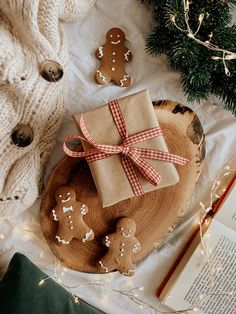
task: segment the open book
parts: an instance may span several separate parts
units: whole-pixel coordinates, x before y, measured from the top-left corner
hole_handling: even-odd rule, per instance
[[[204,235],[204,241],[211,266],[215,272],[213,289],[209,290],[212,282],[209,269],[209,265],[202,253],[202,245],[200,239],[200,232],[198,229],[188,243],[188,246],[179,258],[157,292],[157,295],[162,302],[164,304],[176,311],[190,308],[194,305],[198,304],[197,309],[197,313],[208,314],[236,314],[236,300],[235,296],[236,290],[236,176],[221,201],[220,201],[214,218],[209,217],[203,225]],[[228,294],[234,294],[231,298]],[[210,291],[211,295],[206,295]],[[227,295],[223,294],[227,291]]]

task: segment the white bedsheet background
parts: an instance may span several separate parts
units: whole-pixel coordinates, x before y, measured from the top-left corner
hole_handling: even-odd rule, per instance
[[[168,99],[177,101],[187,104],[181,88],[178,74],[171,69],[165,56],[154,58],[144,52],[145,39],[153,27],[151,15],[137,0],[98,0],[95,6],[83,22],[72,24],[66,24],[66,34],[68,39],[70,58],[70,70],[68,76],[70,87],[68,113],[58,135],[55,147],[48,165],[45,183],[54,165],[63,157],[62,146],[64,135],[76,131],[71,115],[72,113],[85,111],[110,100],[148,88],[151,96],[152,100]],[[67,270],[62,279],[66,284],[72,285],[100,279],[104,280],[109,279],[114,280],[110,285],[115,288],[124,290],[143,285],[145,289],[141,297],[155,306],[159,306],[158,300],[155,296],[156,289],[181,249],[191,231],[194,221],[198,215],[200,200],[207,201],[211,185],[217,173],[236,152],[236,119],[230,113],[215,105],[219,101],[211,97],[208,102],[192,107],[199,117],[203,125],[206,136],[207,155],[204,168],[191,203],[181,223],[160,248],[155,250],[144,260],[138,264],[135,276],[131,278],[123,277],[116,273],[105,275],[94,275]],[[40,267],[50,275],[54,275],[54,257],[47,245],[41,232],[39,220],[40,197],[34,205],[15,220],[16,224],[10,220],[0,221],[0,274],[4,272],[10,259],[15,252],[19,251],[25,254]],[[99,63],[93,55],[97,47],[104,43],[106,31],[110,28],[115,26],[120,27],[125,31],[127,40],[126,44],[133,53],[133,61],[127,64],[127,70],[134,81],[129,88],[121,88],[113,85],[101,86],[94,83],[93,76]],[[99,287],[86,287],[72,290],[88,302],[106,312],[114,314],[125,313],[149,313],[149,310],[141,309],[126,297]]]

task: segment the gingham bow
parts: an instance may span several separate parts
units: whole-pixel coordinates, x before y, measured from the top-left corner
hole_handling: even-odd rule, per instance
[[[83,114],[81,114],[80,121],[80,128],[84,137],[73,134],[67,136],[66,141],[77,138],[85,141],[91,144],[94,148],[88,151],[78,152],[72,151],[67,147],[66,142],[63,145],[64,152],[71,157],[85,157],[88,163],[109,157],[116,154],[122,154],[122,163],[126,174],[134,193],[136,196],[145,194],[134,169],[134,165],[150,183],[157,186],[161,181],[161,177],[157,171],[148,163],[143,158],[160,160],[161,161],[171,162],[176,164],[185,165],[189,160],[180,156],[161,151],[143,148],[133,147],[133,145],[162,135],[162,131],[160,127],[149,129],[134,135],[128,136],[128,135],[124,119],[118,101],[116,100],[109,103],[109,107],[115,123],[123,142],[119,145],[97,144],[93,138],[90,135],[85,125]]]

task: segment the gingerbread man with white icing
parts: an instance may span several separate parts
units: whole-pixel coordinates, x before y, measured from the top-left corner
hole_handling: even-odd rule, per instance
[[[134,236],[136,231],[136,225],[134,221],[130,218],[123,218],[118,221],[116,228],[116,232],[112,234],[108,235],[103,239],[103,244],[109,249],[105,255],[102,259],[98,261],[97,266],[98,269],[106,273],[114,270],[118,270],[122,274],[127,276],[131,276],[135,273],[134,266],[132,260],[133,255],[140,251],[141,247],[138,239]]]
[[[100,66],[95,75],[95,81],[99,84],[106,84],[112,81],[117,85],[123,87],[127,87],[130,85],[131,81],[130,75],[126,73],[124,66],[125,63],[131,61],[132,57],[131,51],[124,45],[125,41],[125,35],[123,31],[119,28],[112,28],[107,32],[106,37],[106,43],[97,49],[95,54],[97,59],[101,60]]]
[[[69,186],[62,186],[55,191],[55,197],[57,204],[52,210],[51,215],[52,220],[58,223],[57,231],[55,236],[55,240],[58,245],[68,245],[71,241],[74,238],[79,240],[83,243],[90,241],[94,239],[94,233],[92,229],[84,222],[83,218],[88,212],[88,207],[80,202],[76,200],[76,194],[74,189]]]

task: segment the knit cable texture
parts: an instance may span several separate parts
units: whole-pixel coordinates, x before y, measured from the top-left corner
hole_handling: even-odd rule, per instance
[[[44,167],[50,152],[64,113],[64,106],[67,95],[67,86],[66,82],[68,59],[61,21],[74,21],[84,16],[96,0],[1,0],[0,13],[0,218],[15,216],[31,205],[37,198]],[[65,71],[62,79],[56,83],[47,81],[39,74],[39,65],[46,60],[53,60],[59,62]],[[33,143],[26,147],[19,147],[13,144],[11,137],[12,129],[18,124],[25,124],[31,127],[34,133]]]

